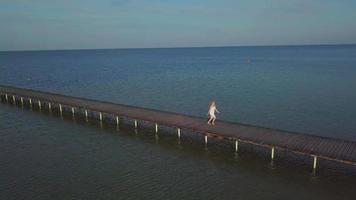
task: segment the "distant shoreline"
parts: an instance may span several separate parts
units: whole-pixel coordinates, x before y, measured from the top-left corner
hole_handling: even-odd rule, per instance
[[[98,49],[92,48],[87,48],[80,49],[82,48],[74,49],[51,49],[31,50],[25,50],[27,49],[21,50],[0,50],[0,52],[27,52],[48,51],[83,51],[104,50],[131,50],[152,49],[179,49],[208,48],[236,48],[257,47],[309,47],[307,46],[315,47],[322,46],[320,47],[327,46],[356,46],[356,42],[352,44],[298,44],[274,45],[244,45],[238,46],[240,45],[224,46],[202,46],[182,47],[146,47],[138,48],[140,47],[134,48],[96,48]]]

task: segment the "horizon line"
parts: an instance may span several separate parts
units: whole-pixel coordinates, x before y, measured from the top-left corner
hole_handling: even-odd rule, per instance
[[[195,48],[223,48],[244,47],[277,47],[298,46],[339,46],[344,45],[351,46],[356,45],[356,43],[322,43],[318,44],[287,44],[267,45],[221,45],[223,46],[218,45],[214,46],[215,45],[207,46],[185,46],[165,47],[136,47],[116,48],[82,48],[62,49],[24,49],[4,50],[0,50],[0,52],[17,52],[38,51],[65,51],[94,50],[125,50],[146,49],[174,49]]]

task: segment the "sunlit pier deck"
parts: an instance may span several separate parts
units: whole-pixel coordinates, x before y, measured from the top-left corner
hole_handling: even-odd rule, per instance
[[[126,117],[134,120],[136,129],[140,121],[152,122],[155,126],[156,133],[160,126],[176,127],[178,137],[180,137],[181,131],[185,129],[202,134],[207,145],[209,138],[214,137],[231,141],[235,144],[235,151],[239,151],[239,144],[242,142],[265,147],[271,149],[271,160],[275,158],[276,150],[284,150],[313,157],[313,170],[317,167],[318,158],[354,165],[356,165],[356,142],[339,139],[292,132],[243,124],[224,121],[217,121],[216,126],[211,126],[207,125],[207,119],[203,118],[176,113],[150,109],[131,106],[83,98],[69,96],[45,92],[6,86],[0,86],[1,101],[14,104],[29,104],[32,106],[37,106],[41,109],[46,109],[64,112],[63,107],[69,108],[73,114],[79,113],[87,117],[89,112],[98,112],[99,120],[103,120],[103,115],[110,116],[119,124],[119,117]]]

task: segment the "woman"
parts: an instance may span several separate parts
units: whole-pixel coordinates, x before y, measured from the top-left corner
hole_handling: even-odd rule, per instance
[[[219,113],[221,113],[217,110],[215,101],[212,101],[209,106],[209,109],[208,114],[210,117],[210,118],[207,123],[210,125],[214,125],[215,123],[216,118],[215,113],[215,112]]]

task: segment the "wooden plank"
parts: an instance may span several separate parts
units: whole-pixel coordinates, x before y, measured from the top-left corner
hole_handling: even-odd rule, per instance
[[[356,161],[356,149],[354,149],[352,153],[352,160],[355,161]]]
[[[315,138],[317,137],[310,139],[309,139],[307,144],[304,148],[304,150],[303,148],[304,152],[307,152],[311,154],[315,154],[314,148],[315,149],[319,144],[320,146],[320,144],[322,140],[319,138]]]
[[[346,146],[346,142],[340,141],[338,141],[338,144],[336,150],[335,150],[333,155],[332,155],[333,157],[341,160],[343,155],[343,151],[344,151]]]
[[[296,149],[298,149],[298,151],[305,153],[306,153],[305,151],[305,147],[307,146],[309,141],[308,138],[301,136],[300,136],[298,140],[296,142],[296,147],[297,145]]]
[[[339,143],[335,142],[335,140],[328,140],[327,144],[326,142],[327,145],[325,145],[324,150],[322,150],[324,156],[331,157],[333,157],[334,154],[338,144]]]
[[[348,151],[350,147],[351,143],[347,141],[343,141],[344,146],[342,150],[340,150],[340,152],[338,154],[339,159],[346,160],[347,154],[348,156]]]
[[[322,139],[324,140],[320,140],[322,141],[314,147],[313,150],[316,155],[324,155],[324,150],[326,146],[327,148],[327,143],[330,141],[326,139]]]
[[[352,158],[351,159],[354,149],[356,149],[356,143],[354,142],[349,142],[351,143],[350,148],[348,152],[348,154],[346,158],[347,160],[351,160]]]
[[[308,153],[310,153],[312,147],[314,143],[314,138],[305,138],[304,136],[305,144],[306,145],[303,145],[302,151]]]
[[[324,151],[324,155],[326,156],[330,156],[333,155],[336,150],[337,146],[338,143],[334,140],[331,140],[330,139],[329,144]]]
[[[352,161],[356,161],[356,145],[353,141],[353,144],[351,148],[350,152],[347,158],[347,160]]]
[[[353,143],[351,142],[346,142],[346,146],[342,156],[343,161],[344,160],[348,160],[348,156],[350,153],[350,151],[352,148]]]

